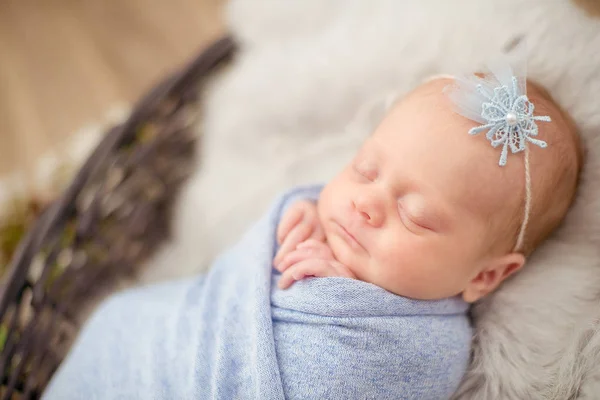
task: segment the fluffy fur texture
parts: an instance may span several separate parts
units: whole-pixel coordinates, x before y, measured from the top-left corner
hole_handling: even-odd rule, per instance
[[[403,95],[430,74],[468,72],[523,38],[532,50],[528,76],[543,85],[577,122],[587,148],[587,159],[577,200],[561,229],[533,255],[525,269],[473,309],[476,332],[472,366],[455,398],[460,399],[593,399],[600,393],[600,109],[600,21],[591,19],[567,0],[456,0],[397,0],[351,1],[345,0],[282,2],[263,0],[236,0],[228,6],[229,29],[238,37],[242,50],[233,66],[214,85],[207,96],[201,166],[185,191],[178,208],[173,242],[156,258],[145,279],[149,281],[199,272],[216,253],[235,240],[266,208],[279,192],[296,184],[328,180],[350,157],[382,115],[390,98]]]

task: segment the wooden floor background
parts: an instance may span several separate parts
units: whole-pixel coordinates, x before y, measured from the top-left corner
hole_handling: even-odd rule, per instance
[[[0,177],[18,171],[31,169],[40,155],[63,144],[69,136],[87,124],[99,122],[110,108],[117,104],[129,105],[159,79],[192,57],[204,46],[223,33],[222,14],[223,0],[0,0]]]

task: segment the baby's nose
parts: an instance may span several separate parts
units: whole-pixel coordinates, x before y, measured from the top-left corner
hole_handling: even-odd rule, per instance
[[[370,225],[376,227],[380,227],[383,223],[384,219],[384,215],[382,203],[372,196],[362,195],[356,197],[353,203],[355,209],[362,218]]]

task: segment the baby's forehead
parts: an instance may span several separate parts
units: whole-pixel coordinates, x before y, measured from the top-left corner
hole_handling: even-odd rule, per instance
[[[534,106],[535,110],[534,115],[547,115],[551,117],[553,125],[538,123],[540,135],[552,140],[557,133],[564,136],[560,131],[565,130],[576,131],[569,115],[563,110],[543,87],[528,79],[527,84],[527,97]],[[425,113],[434,110],[440,117],[466,119],[456,113],[449,99],[444,90],[455,83],[451,77],[444,76],[439,78],[428,80],[418,86],[405,96],[404,101],[411,103],[418,103],[422,105],[430,105],[422,108]],[[397,105],[403,104],[401,100]],[[474,122],[473,125],[479,125]]]
[[[398,123],[411,121],[413,125],[424,126],[433,121],[439,126],[444,125],[444,132],[451,134],[458,133],[465,137],[474,138],[467,134],[470,128],[482,125],[455,113],[455,108],[450,99],[445,93],[445,89],[454,84],[454,79],[443,77],[427,81],[415,88],[396,104],[389,114],[399,117]],[[566,112],[558,105],[544,88],[531,81],[527,81],[527,96],[535,108],[534,115],[542,115],[551,117],[551,123],[543,122],[538,122],[538,138],[547,142],[549,146],[555,144],[559,147],[564,147],[566,142],[568,147],[576,147],[581,153],[581,147],[574,122]],[[491,149],[491,144],[483,132],[475,137],[475,143],[486,144]],[[533,159],[551,152],[547,151],[540,153],[541,149],[533,147],[532,151]],[[520,159],[521,154],[509,155],[509,159]],[[499,156],[500,148],[496,150]]]
[[[394,104],[388,115],[393,118],[398,117],[405,121],[396,121],[399,122],[425,123],[432,120],[438,123],[443,123],[453,127],[464,126],[473,123],[461,116],[455,113],[448,97],[443,90],[454,82],[448,78],[441,78],[428,81],[418,86]]]
[[[513,201],[507,199],[507,193],[514,192],[513,199],[521,194],[523,163],[512,162],[502,168],[498,164],[501,149],[492,147],[484,134],[473,136],[468,133],[470,128],[481,125],[454,112],[450,99],[444,94],[444,88],[454,82],[450,79],[437,79],[419,86],[395,105],[382,125],[375,133],[383,142],[398,149],[403,148],[402,154],[407,157],[421,158],[426,164],[432,166],[429,178],[442,188],[451,203],[459,203],[467,207],[477,207],[480,212],[488,213],[493,209]]]
[[[428,141],[433,146],[446,147],[462,157],[468,157],[470,161],[466,166],[471,170],[469,182],[464,182],[464,191],[472,194],[472,199],[480,196],[507,199],[523,196],[524,174],[524,157],[522,152],[513,154],[509,151],[507,165],[500,167],[498,163],[502,147],[493,148],[483,132],[475,136],[468,135],[469,128],[481,125],[456,113],[451,102],[444,92],[445,88],[454,83],[452,78],[441,78],[428,81],[416,88],[394,106],[390,113],[399,125],[408,124],[416,129],[422,140]],[[547,142],[549,146],[544,149],[530,145],[530,162],[535,171],[532,177],[534,189],[543,181],[551,181],[559,168],[571,168],[581,159],[582,149],[575,125],[570,118],[540,85],[527,81],[527,95],[535,108],[534,115],[548,115],[552,122],[538,122],[538,138]],[[481,191],[471,191],[470,185],[481,187]],[[448,154],[441,153],[439,157],[448,157]]]
[[[444,92],[446,88],[454,83],[453,79],[446,76],[437,78],[427,80],[416,87],[412,91],[407,94],[406,98],[407,100],[426,99],[433,101],[442,101],[448,98]]]

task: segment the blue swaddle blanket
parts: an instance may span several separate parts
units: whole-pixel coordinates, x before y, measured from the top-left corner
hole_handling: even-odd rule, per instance
[[[321,187],[298,188],[281,197],[266,215],[232,248],[219,257],[206,275],[197,278],[132,290],[113,296],[94,313],[44,394],[45,399],[339,399],[447,399],[457,387],[467,366],[470,352],[471,329],[466,314],[468,306],[458,298],[435,301],[416,301],[392,294],[372,284],[345,278],[310,278],[296,283],[288,290],[279,290],[275,284],[279,274],[271,268],[276,249],[275,232],[282,211],[298,198],[317,198]]]

